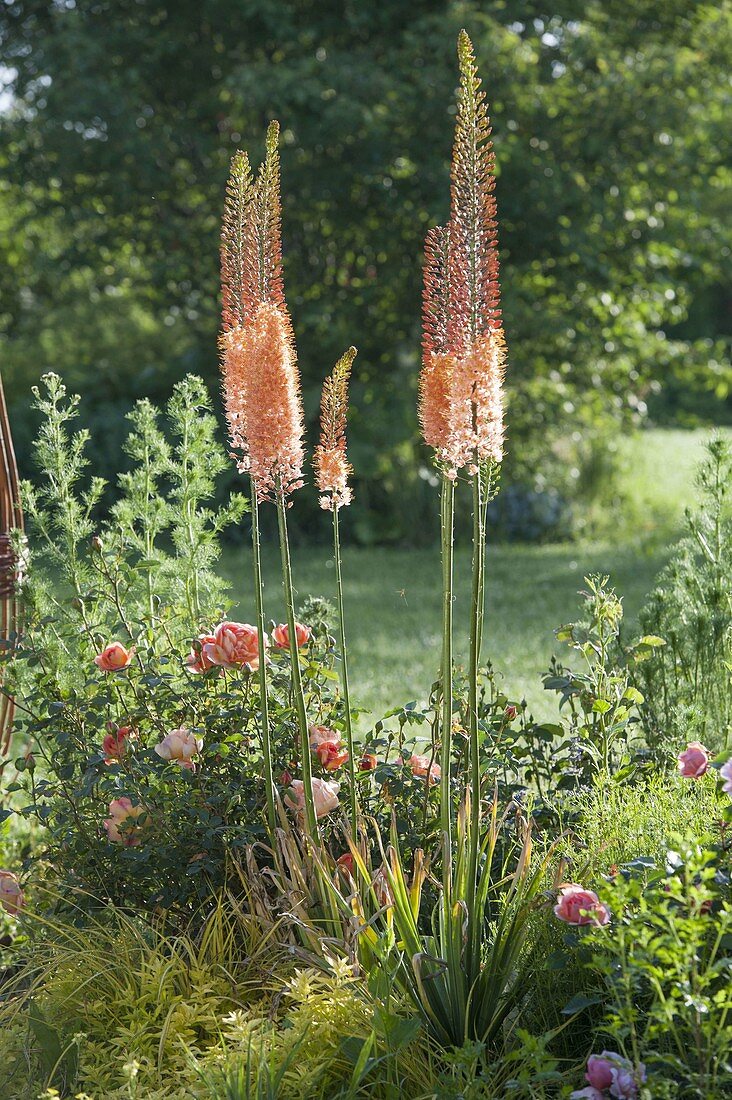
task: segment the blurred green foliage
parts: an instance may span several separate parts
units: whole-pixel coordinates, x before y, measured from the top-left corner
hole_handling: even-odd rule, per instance
[[[730,226],[723,206],[730,173],[725,101],[732,36],[732,3],[691,0],[477,0],[473,2],[317,0],[7,0],[0,9],[0,39],[8,89],[0,147],[0,352],[23,464],[32,432],[25,423],[29,384],[51,367],[95,407],[102,438],[96,463],[116,468],[123,410],[138,396],[166,399],[174,381],[193,370],[217,385],[218,227],[229,157],[241,145],[259,159],[266,122],[276,116],[283,126],[284,243],[288,294],[298,339],[312,439],[321,380],[347,345],[359,345],[350,434],[358,497],[347,524],[361,542],[432,538],[436,529],[429,459],[418,438],[415,403],[419,349],[420,257],[425,230],[446,216],[458,28],[466,26],[474,40],[495,123],[505,318],[510,351],[507,482],[570,499],[593,478],[617,426],[643,421],[651,401],[657,414],[696,409],[720,421],[731,374],[723,356],[724,294],[729,292]],[[293,517],[310,530],[316,518],[315,494]]]

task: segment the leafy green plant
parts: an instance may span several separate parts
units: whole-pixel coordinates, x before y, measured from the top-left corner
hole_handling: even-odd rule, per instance
[[[369,1096],[385,1098],[393,1096],[398,1088],[416,1096],[427,1092],[429,1079],[436,1080],[438,1062],[420,1030],[419,1022],[390,1009],[372,997],[348,964],[334,962],[329,974],[309,969],[296,971],[283,988],[283,1014],[277,1023],[233,1012],[224,1022],[223,1050],[199,1062],[199,1071],[212,1100],[268,1100],[273,1097],[353,1098]]]
[[[601,1043],[607,1035],[638,1065],[642,1060],[647,1066],[650,1096],[702,1097],[711,1100],[726,1094],[732,1085],[729,1049],[732,1038],[732,996],[729,979],[729,946],[732,941],[732,911],[726,886],[720,888],[717,856],[679,835],[674,848],[667,851],[662,869],[647,876],[631,870],[616,875],[603,894],[614,915],[612,930],[590,932],[593,950],[592,967],[604,974],[608,1000],[607,1011],[600,1028]]]
[[[679,744],[697,737],[717,749],[728,746],[732,716],[732,522],[729,511],[728,496],[732,482],[732,447],[727,439],[720,437],[708,441],[706,457],[697,471],[698,509],[686,513],[686,534],[663,571],[640,616],[643,629],[660,634],[668,644],[645,663],[642,670],[650,739],[655,746],[671,745],[676,752]]]
[[[663,638],[647,634],[626,648],[621,644],[620,633],[623,614],[622,602],[608,583],[609,577],[591,576],[584,579],[588,589],[584,593],[585,619],[562,626],[555,631],[557,639],[566,643],[585,660],[582,671],[574,671],[554,661],[550,673],[544,677],[544,688],[560,694],[560,708],[567,706],[569,713],[569,736],[561,746],[552,746],[552,753],[562,752],[566,756],[568,765],[558,786],[586,784],[597,772],[612,773],[619,779],[626,778],[638,763],[642,740],[640,707],[645,697],[633,683],[635,666],[664,644]]]

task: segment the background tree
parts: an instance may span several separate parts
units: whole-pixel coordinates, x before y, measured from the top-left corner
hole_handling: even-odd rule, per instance
[[[415,403],[419,337],[420,246],[427,227],[444,219],[456,33],[464,24],[473,38],[490,100],[497,154],[504,313],[509,344],[508,481],[569,496],[585,481],[617,427],[654,415],[703,412],[720,420],[731,380],[720,342],[729,325],[730,229],[723,216],[730,161],[725,112],[732,36],[732,4],[680,0],[592,0],[378,3],[266,0],[8,0],[0,10],[0,39],[8,89],[0,146],[0,317],[3,371],[23,466],[29,433],[23,422],[30,383],[51,367],[93,400],[106,452],[122,432],[120,412],[141,394],[160,400],[183,373],[193,369],[216,385],[218,201],[234,147],[253,149],[272,116],[283,124],[284,261],[305,384],[306,411],[315,418],[320,381],[343,347],[357,339],[360,353],[353,380],[352,456],[357,476],[353,526],[360,540],[414,538],[433,526],[424,516],[429,465],[418,441]]]

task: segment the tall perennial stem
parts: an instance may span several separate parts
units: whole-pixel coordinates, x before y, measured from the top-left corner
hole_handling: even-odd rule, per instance
[[[317,819],[315,812],[312,784],[312,772],[309,735],[296,632],[292,578],[289,542],[287,528],[285,495],[278,484],[276,494],[283,583],[290,648],[293,693],[299,726],[306,829],[311,836],[315,836]]]
[[[454,479],[443,474],[441,498],[441,549],[443,594],[442,617],[442,640],[441,685],[442,701],[440,762],[441,771],[440,811],[444,850],[450,860],[452,848],[451,794],[450,775],[452,732],[453,691],[452,687],[453,655],[454,497],[455,493]],[[446,889],[450,878],[450,866],[445,866],[443,877]]]
[[[469,703],[469,775],[470,797],[470,837],[468,851],[467,903],[470,911],[475,895],[478,870],[478,854],[480,846],[481,796],[480,741],[478,705],[478,678],[484,614],[486,540],[485,535],[486,509],[489,485],[484,471],[478,470],[473,478],[473,528],[472,575],[468,679]]]
[[[345,712],[346,737],[348,750],[348,760],[351,837],[355,844],[358,837],[358,808],[355,775],[354,749],[351,712],[347,649],[345,627],[339,523],[339,507],[333,507],[333,522],[334,555],[336,578],[337,601],[339,625],[339,635],[342,663],[342,678]]]
[[[253,554],[254,583],[257,621],[259,664],[260,706],[268,822],[270,833],[270,838],[274,841],[276,825],[276,812],[270,736],[269,711],[268,702],[262,578],[258,504],[254,479],[251,479],[252,548]]]

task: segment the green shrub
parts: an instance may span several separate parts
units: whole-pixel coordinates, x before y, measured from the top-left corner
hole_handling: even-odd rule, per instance
[[[715,1099],[732,1091],[732,1067],[728,1058],[732,1036],[732,990],[729,979],[729,947],[732,940],[732,909],[724,888],[720,890],[718,859],[715,854],[679,835],[675,847],[667,852],[661,870],[649,878],[635,872],[615,876],[602,895],[613,910],[613,926],[590,933],[593,954],[591,966],[604,975],[608,1009],[599,1030],[598,1043],[624,1051],[634,1064],[646,1063],[649,1082],[648,1096]]]
[[[643,777],[633,783],[604,775],[579,799],[570,829],[560,847],[562,878],[585,883],[596,889],[623,867],[652,868],[663,863],[671,838],[679,833],[711,845],[720,838],[721,823],[729,801],[709,775],[696,782],[675,775],[652,775]],[[591,1021],[599,1022],[601,1011],[599,1004],[604,986],[602,973],[588,971],[589,958],[581,939],[542,909],[532,917],[531,938],[534,967],[531,993],[524,1008],[524,1024],[536,1034],[558,1031],[550,1049],[570,1061],[589,1044]],[[597,998],[598,1003],[589,1006],[572,1021],[562,1011],[577,998]]]

